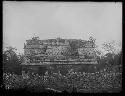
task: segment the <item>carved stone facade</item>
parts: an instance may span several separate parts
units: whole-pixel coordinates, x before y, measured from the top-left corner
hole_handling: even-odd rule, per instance
[[[24,42],[24,47],[25,63],[38,63],[48,61],[60,61],[58,60],[75,61],[73,60],[79,61],[76,59],[80,59],[84,60],[89,58],[91,59],[95,59],[96,57],[94,49],[95,48],[95,44],[91,41],[80,40],[79,46],[77,46],[77,50],[78,56],[79,58],[74,59],[70,58],[71,53],[70,50],[71,49],[70,42],[74,40],[68,39],[63,39],[59,38],[55,39],[41,40],[40,41],[39,37],[33,37],[32,39],[28,40],[26,40],[26,45]]]

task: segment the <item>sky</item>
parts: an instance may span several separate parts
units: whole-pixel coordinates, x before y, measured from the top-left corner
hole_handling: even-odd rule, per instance
[[[39,2],[41,1],[33,2],[27,2],[7,1],[3,1],[3,48],[10,46],[16,47],[19,53],[23,53],[24,42],[25,43],[27,39],[31,39],[34,34],[40,38],[41,39],[50,39],[60,37],[66,39],[79,39],[88,40],[90,36],[93,36],[96,40],[96,44],[100,46],[101,46],[101,44],[107,41],[116,40],[114,41],[122,43],[122,3],[120,2],[90,2]]]

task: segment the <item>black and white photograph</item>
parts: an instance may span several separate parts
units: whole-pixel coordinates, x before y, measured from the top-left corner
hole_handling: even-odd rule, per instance
[[[15,1],[3,1],[3,8],[2,12],[3,18],[3,47],[2,51],[3,61],[3,85],[6,90],[23,90],[32,93],[50,92],[57,93],[115,93],[120,93],[122,90],[122,2],[68,2],[34,1],[21,1],[23,2]]]

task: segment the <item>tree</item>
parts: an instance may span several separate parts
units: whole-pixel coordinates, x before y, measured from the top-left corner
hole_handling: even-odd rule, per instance
[[[17,74],[21,72],[21,68],[20,63],[21,63],[15,51],[16,49],[17,48],[10,47],[6,47],[6,50],[3,51],[3,71],[6,72],[10,72],[11,73],[12,72],[17,73]]]
[[[119,53],[114,56],[114,61],[115,65],[122,65],[122,51],[119,52]]]
[[[117,50],[117,45],[118,45],[115,41],[111,41],[109,42],[104,42],[102,45],[104,46],[102,48],[109,53],[115,54]]]
[[[23,63],[24,59],[24,54],[19,54],[17,55],[19,63],[19,64]]]
[[[107,63],[112,65],[116,64],[117,60],[119,57],[120,56],[118,56],[120,52],[119,53],[118,47],[120,47],[116,45],[119,45],[114,41],[110,41],[112,42],[105,42],[103,45],[103,49],[104,49],[109,53],[105,54],[105,57],[107,61]]]

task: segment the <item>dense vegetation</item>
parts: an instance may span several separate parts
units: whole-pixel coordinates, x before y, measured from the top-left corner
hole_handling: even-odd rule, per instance
[[[24,74],[23,76],[14,74],[5,73],[3,74],[5,86],[8,89],[12,89],[12,88],[16,89],[21,88],[26,88],[28,90],[32,91],[33,88],[35,88],[34,91],[42,92],[45,88],[51,88],[55,90],[64,91],[73,92],[71,91],[84,92],[99,92],[108,91],[112,92],[114,90],[119,91],[117,90],[121,91],[122,85],[122,80],[121,82],[122,76],[122,74],[118,72],[117,73],[111,72],[107,72],[107,70],[103,70],[95,73],[75,72],[69,73],[65,76],[62,75],[57,73],[54,73],[50,75],[48,74],[43,75],[45,76],[39,76],[38,74],[34,75],[31,77],[30,78],[28,74]],[[38,88],[40,89],[37,89]]]

